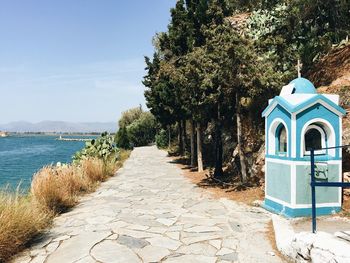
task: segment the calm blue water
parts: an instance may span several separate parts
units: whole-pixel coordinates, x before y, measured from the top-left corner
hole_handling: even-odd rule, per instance
[[[15,188],[21,181],[21,188],[28,190],[33,174],[45,165],[51,164],[55,164],[58,162],[67,163],[71,162],[73,154],[84,147],[85,142],[75,141],[59,141],[55,139],[59,136],[31,136],[11,136],[10,137],[0,138],[0,188],[8,185],[12,188]]]

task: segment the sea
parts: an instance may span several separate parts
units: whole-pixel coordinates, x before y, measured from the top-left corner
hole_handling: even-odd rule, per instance
[[[60,136],[38,135],[12,135],[2,138],[0,136],[0,188],[3,189],[15,190],[18,186],[23,191],[27,191],[30,187],[31,182],[33,175],[45,165],[56,164],[59,162],[64,163],[71,163],[73,155],[84,147],[85,143],[84,141],[67,141],[57,140]],[[64,136],[64,138],[93,138],[95,137],[90,137]]]

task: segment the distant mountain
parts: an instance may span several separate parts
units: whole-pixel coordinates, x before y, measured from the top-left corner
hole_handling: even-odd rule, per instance
[[[51,132],[74,133],[81,133],[102,132],[106,131],[109,132],[116,132],[117,128],[117,123],[111,122],[84,122],[78,123],[59,121],[44,121],[36,123],[32,123],[23,121],[13,122],[5,124],[0,124],[0,131],[15,132]]]

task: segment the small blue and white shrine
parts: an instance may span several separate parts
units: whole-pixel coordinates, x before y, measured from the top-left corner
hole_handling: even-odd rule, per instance
[[[270,100],[267,107],[262,114],[265,119],[266,160],[265,165],[265,198],[264,205],[266,209],[290,217],[311,216],[311,198],[310,175],[311,171],[310,158],[310,149],[315,149],[315,159],[318,179],[330,182],[342,182],[342,152],[340,148],[324,150],[324,148],[342,145],[342,118],[346,112],[339,104],[339,95],[318,94],[313,84],[305,78],[298,77],[282,88],[280,95]],[[322,215],[334,213],[341,210],[342,188],[332,187],[319,187],[316,191],[317,208],[316,213]]]

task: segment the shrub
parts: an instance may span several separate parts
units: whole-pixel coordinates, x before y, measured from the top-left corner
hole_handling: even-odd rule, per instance
[[[34,175],[31,186],[31,192],[37,202],[44,208],[49,211],[54,211],[52,212],[58,213],[62,212],[75,205],[76,203],[76,198],[75,193],[79,187],[78,177],[72,171],[68,171],[68,169],[72,169],[71,167],[63,169],[58,168],[51,166],[46,166]],[[84,181],[82,177],[80,181]]]
[[[92,141],[86,142],[85,146],[82,150],[77,152],[73,157],[73,162],[75,163],[79,163],[82,159],[93,158],[97,158],[101,159],[105,161],[110,160],[112,156],[113,157],[115,158],[119,150],[114,143],[114,141],[113,137],[106,132],[103,132],[99,138],[91,140]]]
[[[132,108],[122,113],[122,115],[118,122],[119,128],[126,127],[136,120],[139,119],[143,112],[142,107],[140,106],[138,107]]]
[[[139,119],[135,120],[134,122],[127,126],[127,130],[131,144],[137,146],[145,146],[149,144],[154,142],[157,127],[157,123],[155,117],[149,112],[143,112]]]
[[[93,190],[99,182],[105,181],[108,177],[114,175],[118,166],[114,156],[110,159],[105,161],[101,159],[95,158],[82,159],[78,165],[68,165],[63,167],[49,166],[44,167],[38,172],[34,176],[31,187],[31,192],[35,200],[46,210],[56,213],[60,213],[74,206],[77,202],[77,198],[81,193]],[[124,159],[125,154],[123,154]]]
[[[104,163],[102,160],[95,158],[88,158],[90,159],[85,159],[80,162],[80,163],[84,176],[86,176],[92,184],[93,183],[103,181],[108,177],[105,173]]]
[[[9,259],[12,255],[20,250],[29,240],[43,231],[50,223],[53,215],[50,213],[45,212],[28,196],[24,196],[17,193],[12,193],[2,190],[0,193],[0,262],[4,262]]]
[[[168,147],[168,138],[166,130],[162,129],[156,134],[155,138],[156,144],[158,148],[163,149]]]
[[[128,133],[126,127],[121,127],[118,131],[116,135],[116,136],[115,140],[118,147],[124,149],[129,149],[133,148],[131,147],[129,138]]]

